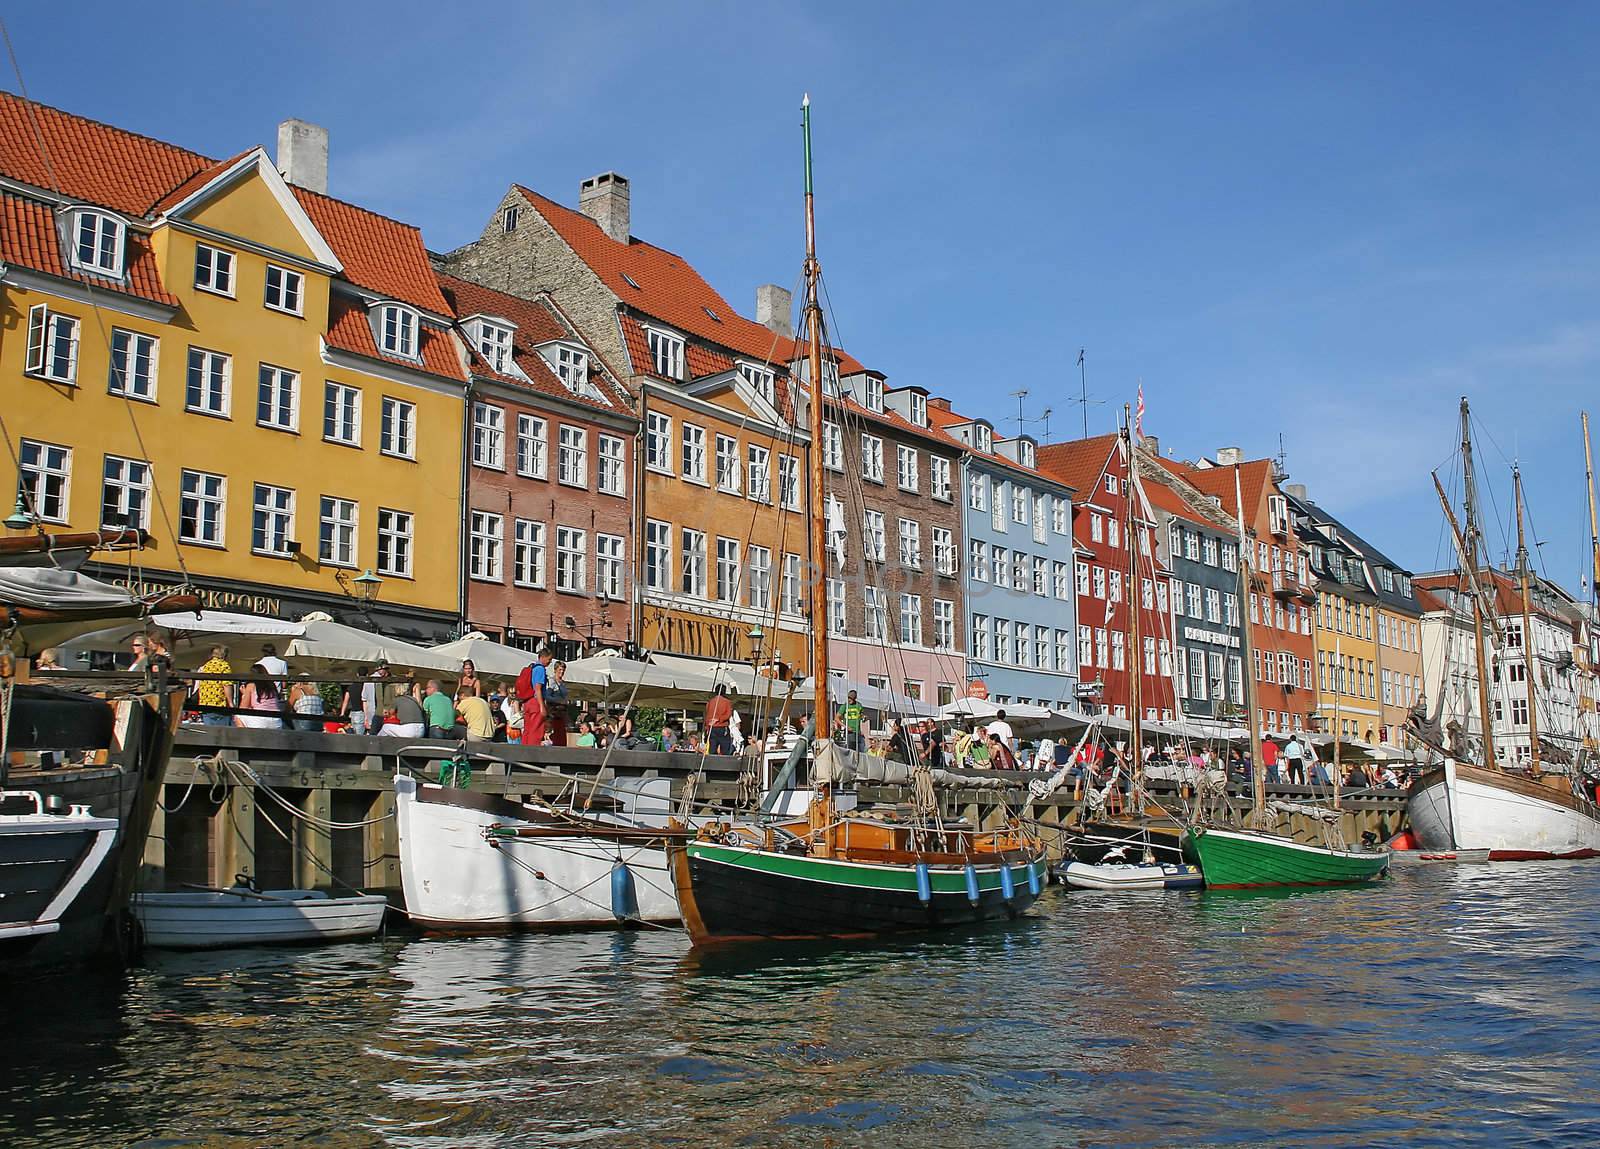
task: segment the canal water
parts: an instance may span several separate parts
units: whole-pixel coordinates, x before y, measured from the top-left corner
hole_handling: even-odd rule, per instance
[[[1049,892],[1027,919],[1003,926],[881,945],[792,946],[697,957],[675,931],[469,939],[401,938],[325,949],[157,956],[122,979],[7,987],[0,1064],[0,1146],[398,1146],[420,1149],[502,1146],[737,1146],[1600,1145],[1600,864],[1573,863],[1413,868],[1374,888],[1331,891],[1130,895]]]

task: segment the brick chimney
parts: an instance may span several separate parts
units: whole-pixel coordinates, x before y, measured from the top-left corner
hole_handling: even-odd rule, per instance
[[[948,412],[952,410],[951,400],[945,397],[929,397],[927,401],[927,407]]]
[[[755,319],[781,337],[794,338],[794,331],[791,320],[792,312],[792,292],[773,283],[756,287],[755,310]]]
[[[630,236],[630,190],[628,179],[612,170],[585,180],[581,184],[579,206],[582,213],[595,220],[607,236],[620,243],[627,243]]]
[[[287,182],[320,194],[327,194],[329,135],[325,128],[297,119],[286,119],[278,125],[276,166]]]

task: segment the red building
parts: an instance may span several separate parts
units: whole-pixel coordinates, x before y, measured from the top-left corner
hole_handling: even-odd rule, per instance
[[[1171,720],[1179,709],[1172,674],[1172,619],[1168,597],[1168,575],[1154,544],[1155,515],[1146,497],[1130,494],[1127,453],[1119,435],[1106,435],[1038,447],[1038,469],[1078,491],[1073,507],[1074,574],[1076,594],[1080,695],[1092,704],[1089,692],[1099,683],[1099,703],[1115,716],[1126,717],[1129,712],[1133,658],[1140,667],[1140,706],[1145,720]],[[1138,548],[1131,561],[1137,588],[1129,588],[1130,555],[1128,500],[1134,499],[1132,522]],[[1130,651],[1129,602],[1137,605],[1138,651]]]
[[[639,424],[617,379],[549,299],[524,299],[442,274],[439,283],[469,352],[469,383],[465,457],[468,498],[464,509],[462,571],[468,628],[529,649],[547,641],[568,658],[593,644],[620,645],[631,639],[633,455]]]

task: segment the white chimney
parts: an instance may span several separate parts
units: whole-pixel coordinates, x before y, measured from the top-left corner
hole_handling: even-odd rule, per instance
[[[1224,466],[1240,464],[1244,461],[1242,449],[1238,447],[1225,447],[1219,449],[1217,453],[1217,464]]]
[[[328,161],[329,135],[325,128],[297,119],[287,119],[278,125],[277,168],[288,182],[314,192],[326,195],[328,186]]]
[[[755,319],[781,337],[793,338],[794,332],[791,319],[792,311],[792,292],[775,284],[757,286]]]
[[[606,172],[583,181],[580,190],[579,211],[596,221],[607,236],[620,243],[627,243],[630,236],[630,190],[628,180],[616,172]]]

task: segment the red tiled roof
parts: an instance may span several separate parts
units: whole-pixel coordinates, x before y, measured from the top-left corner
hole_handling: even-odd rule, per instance
[[[0,261],[25,267],[56,277],[92,285],[95,289],[133,296],[175,308],[180,302],[163,288],[155,259],[145,236],[128,231],[125,242],[126,277],[122,280],[86,275],[64,264],[53,208],[49,205],[17,195],[3,194],[0,201]]]
[[[731,355],[697,342],[685,342],[685,364],[690,382],[731,371],[738,365]],[[659,379],[666,379],[655,371],[646,333],[639,318],[625,314],[619,317],[626,351],[636,373]],[[787,418],[793,418],[793,411],[790,376],[785,374],[783,362],[773,363],[775,407]],[[678,379],[667,382],[682,383]]]
[[[172,190],[214,164],[208,157],[156,140],[23,99],[15,94],[0,91],[0,172],[12,179],[74,199],[101,205],[133,217],[143,217]]]
[[[1093,437],[1039,446],[1037,453],[1038,464],[1041,470],[1085,495],[1086,500],[1099,487],[1101,478],[1107,471],[1108,463],[1117,447],[1118,433],[1108,433]]]
[[[420,335],[421,364],[379,352],[365,308],[355,300],[336,294],[330,299],[329,328],[326,338],[329,346],[367,358],[423,370],[448,379],[465,382],[466,374],[451,333],[422,324]]]
[[[1216,529],[1218,524],[1204,516],[1189,503],[1177,489],[1160,480],[1146,477],[1141,469],[1141,485],[1152,505],[1187,521]]]
[[[250,149],[226,160],[216,162],[200,170],[187,180],[170,191],[151,207],[149,214],[158,215],[169,210],[216,178],[224,173],[256,149]]]
[[[1480,579],[1486,580],[1494,591],[1494,611],[1502,617],[1519,617],[1522,609],[1522,601],[1520,579],[1512,572],[1496,568],[1479,571]],[[1454,572],[1442,572],[1416,577],[1413,581],[1413,591],[1427,610],[1445,609],[1447,603],[1436,592],[1457,590],[1466,586],[1464,577]],[[1530,603],[1530,612],[1564,625],[1570,625],[1570,621],[1541,605],[1537,596]],[[1434,592],[1428,594],[1425,601],[1423,592]]]
[[[361,208],[299,187],[291,188],[315,227],[340,259],[347,280],[385,297],[408,303],[438,315],[450,314],[418,229]]]
[[[958,450],[986,460],[998,466],[1066,486],[1076,493],[1076,488],[1040,466],[1030,467],[997,453],[985,454],[975,451],[952,432],[954,428],[974,421],[973,419],[955,412],[946,407],[929,402],[927,406],[927,415],[930,427],[954,444]]]
[[[1232,514],[1238,510],[1234,476],[1234,466],[1228,465],[1205,468],[1192,467],[1174,460],[1160,459],[1163,467],[1186,480],[1205,493],[1219,497],[1225,510]],[[1271,480],[1271,460],[1260,459],[1245,462],[1239,466],[1239,496],[1243,499],[1247,527],[1251,525],[1251,519],[1259,509],[1264,491]]]
[[[792,342],[775,335],[770,329],[739,314],[691,265],[674,253],[632,237],[625,243],[611,239],[592,218],[519,185],[518,190],[624,305],[750,359],[783,367]],[[650,360],[634,358],[635,371]]]
[[[591,352],[589,381],[610,401],[609,405],[574,393],[565,386],[535,348],[554,339],[583,343],[544,301],[524,299],[444,274],[438,274],[438,281],[444,297],[457,320],[476,314],[500,317],[516,325],[513,335],[512,357],[526,376],[526,380],[496,372],[480,354],[469,346],[473,372],[524,390],[529,389],[605,409],[627,412],[627,398],[605,375]]]

